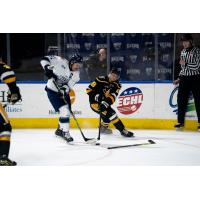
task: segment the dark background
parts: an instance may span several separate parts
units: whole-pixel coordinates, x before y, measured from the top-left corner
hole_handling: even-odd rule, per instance
[[[49,46],[58,46],[58,54],[66,57],[67,58],[74,53],[78,52],[87,60],[91,55],[96,53],[97,49],[105,47],[108,48],[108,62],[107,71],[109,71],[110,65],[109,63],[114,61],[121,62],[122,73],[121,79],[125,81],[172,81],[178,72],[179,54],[181,50],[180,38],[181,34],[165,33],[109,33],[111,34],[103,33],[63,33],[59,34],[37,33],[14,33],[10,34],[2,33],[0,36],[0,55],[3,61],[12,66],[16,73],[18,80],[29,81],[41,81],[45,80],[42,67],[40,65],[40,59],[47,54],[47,50]],[[90,81],[83,65],[81,73],[81,81]],[[200,34],[194,32],[193,36],[197,47],[200,43]]]

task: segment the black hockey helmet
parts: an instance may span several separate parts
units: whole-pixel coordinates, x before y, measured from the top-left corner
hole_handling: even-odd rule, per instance
[[[121,73],[121,68],[119,68],[113,67],[110,71],[110,73],[113,73],[120,77]]]
[[[122,67],[123,69],[123,62],[121,61],[114,61],[110,63],[110,69],[111,67],[110,73],[114,73],[118,75],[120,78]]]
[[[188,33],[182,35],[180,40],[183,41],[193,41],[193,39],[192,34]]]
[[[69,59],[69,66],[73,65],[75,63],[80,63],[80,65],[83,61],[83,57],[78,54],[76,54],[72,55]]]

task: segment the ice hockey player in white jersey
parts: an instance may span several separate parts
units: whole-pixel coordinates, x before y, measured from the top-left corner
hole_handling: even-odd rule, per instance
[[[72,142],[73,140],[69,132],[69,127],[70,115],[71,105],[69,93],[70,89],[72,89],[75,84],[76,83],[80,80],[79,76],[81,64],[83,60],[81,56],[78,54],[74,54],[69,60],[69,61],[62,57],[53,55],[45,56],[40,62],[45,72],[45,74],[48,78],[47,84],[45,89],[50,102],[55,110],[55,111],[60,113],[58,129],[56,130],[55,134],[63,138],[68,142]]]

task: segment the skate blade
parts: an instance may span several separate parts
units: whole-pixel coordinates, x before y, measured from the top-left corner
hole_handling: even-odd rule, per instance
[[[74,140],[70,141],[67,141],[67,139],[61,136],[57,135],[56,134],[56,138],[57,138],[68,143],[69,144],[73,144]]]

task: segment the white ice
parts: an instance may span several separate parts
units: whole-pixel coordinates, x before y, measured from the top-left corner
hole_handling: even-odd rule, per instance
[[[196,132],[180,132],[165,130],[132,130],[135,134],[136,138],[124,138],[116,131],[111,135],[101,135],[101,146],[96,146],[85,144],[78,130],[74,129],[71,130],[71,134],[74,138],[75,142],[72,146],[54,135],[54,129],[15,129],[12,134],[12,139],[10,153],[10,158],[18,163],[19,166],[44,166],[85,165],[155,165],[163,165],[167,166],[172,165],[200,165],[200,133]],[[110,146],[135,144],[144,143],[151,139],[157,143],[155,144],[137,147],[131,147],[119,149],[108,150],[106,147]],[[84,134],[88,137],[97,137],[98,131],[97,129],[83,129]]]

